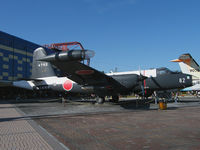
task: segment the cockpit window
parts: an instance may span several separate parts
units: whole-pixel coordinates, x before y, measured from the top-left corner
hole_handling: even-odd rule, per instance
[[[157,75],[168,74],[172,74],[173,72],[166,68],[160,68],[158,69],[157,70]]]
[[[172,71],[167,68],[158,68],[157,71],[157,75],[168,74],[180,74],[182,72],[178,71]]]

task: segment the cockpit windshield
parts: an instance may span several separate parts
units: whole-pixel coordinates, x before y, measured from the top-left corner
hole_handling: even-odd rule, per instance
[[[177,71],[175,72],[172,71],[167,68],[163,67],[164,68],[158,68],[157,71],[157,75],[168,74],[178,74],[181,73]]]

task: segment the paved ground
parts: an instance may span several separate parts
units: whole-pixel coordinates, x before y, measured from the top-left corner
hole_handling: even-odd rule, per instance
[[[157,105],[152,104],[148,107],[144,106],[135,107],[135,102],[129,101],[120,102],[118,105],[108,103],[101,105],[97,105],[90,103],[67,103],[65,107],[60,103],[55,102],[53,103],[39,103],[21,104],[17,104],[18,107],[29,115],[39,124],[44,127],[47,131],[53,135],[69,148],[73,150],[118,150],[125,149],[130,150],[134,149],[138,150],[143,149],[151,149],[158,150],[162,149],[167,150],[200,150],[200,116],[199,118],[200,110],[200,106],[199,99],[189,98],[183,98],[181,103],[168,103],[168,109],[163,111],[159,110]]]
[[[64,150],[64,148],[60,145],[59,145],[58,141],[48,135],[45,131],[38,127],[38,125],[33,122],[30,118],[25,116],[16,109],[14,105],[10,104],[2,103],[1,101],[0,106],[0,150],[50,150],[57,149]]]
[[[66,103],[65,108],[60,102],[37,102],[12,104],[0,104],[0,150],[21,149],[56,149],[89,150],[119,150],[124,149],[130,150],[134,149],[138,150],[142,149],[157,150],[163,149],[178,150],[200,150],[200,116],[200,99],[199,99],[189,97],[181,99],[181,103],[168,103],[168,110],[158,110],[158,106],[154,104],[140,105],[136,106],[135,100],[125,99],[118,104],[108,103],[101,105],[95,104],[92,102],[86,102],[82,103],[78,102],[74,102]],[[61,143],[65,144],[64,147]],[[57,141],[54,137],[58,139]]]
[[[199,115],[200,111],[200,107],[183,107],[185,108],[174,109],[163,111],[154,110],[148,111],[142,111],[119,113],[102,114],[94,115],[72,116],[68,116],[45,118],[35,119],[40,124],[63,143],[73,150],[123,150],[130,150],[134,149],[139,150],[143,149],[164,150],[200,150],[200,119]]]

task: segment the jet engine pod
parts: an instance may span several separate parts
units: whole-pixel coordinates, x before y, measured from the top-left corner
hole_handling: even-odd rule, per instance
[[[94,57],[95,53],[94,51],[90,50],[71,50],[69,51],[65,51],[59,52],[49,55],[46,56],[42,58],[38,59],[38,61],[45,61],[49,62],[58,61],[66,61],[64,62],[71,61],[80,61]]]

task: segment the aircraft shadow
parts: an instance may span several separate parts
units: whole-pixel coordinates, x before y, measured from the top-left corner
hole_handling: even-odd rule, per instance
[[[150,108],[150,103],[148,103],[144,101],[138,100],[139,101],[134,100],[131,100],[127,101],[121,101],[115,105],[118,105],[123,108],[125,109],[136,110],[149,110]]]
[[[65,117],[82,116],[97,115],[108,114],[126,112],[125,110],[135,111],[140,110],[145,110],[147,111],[156,110],[159,108],[150,108],[151,104],[150,102],[145,101],[141,100],[141,99],[137,101],[134,99],[132,100],[122,100],[117,103],[111,102],[106,102],[105,105],[107,107],[118,106],[124,109],[116,109],[116,111],[101,111],[95,112],[77,113],[61,114],[57,114],[37,115],[28,115],[27,113],[27,116],[18,117],[0,118],[0,122],[13,121],[22,120],[20,119],[26,120],[35,119],[54,118]],[[41,105],[33,106],[25,105],[27,106],[22,106],[4,107],[0,108],[1,109],[12,108],[16,108],[20,109],[28,107],[44,107]],[[167,110],[173,110],[178,109],[177,107],[168,107]],[[97,107],[101,106],[103,110],[104,104],[99,104]],[[87,101],[87,103],[94,103],[94,101]],[[0,102],[6,104],[6,103],[11,104],[8,102],[3,101],[5,102]],[[95,107],[97,106],[93,105],[95,106],[91,105],[91,107]],[[83,104],[83,106],[85,102],[86,103],[85,101]],[[74,104],[72,105],[76,105],[76,104]],[[59,106],[60,107],[63,105]],[[23,112],[25,113],[24,110]],[[81,102],[77,102],[79,103]],[[90,108],[90,105],[89,106]]]

